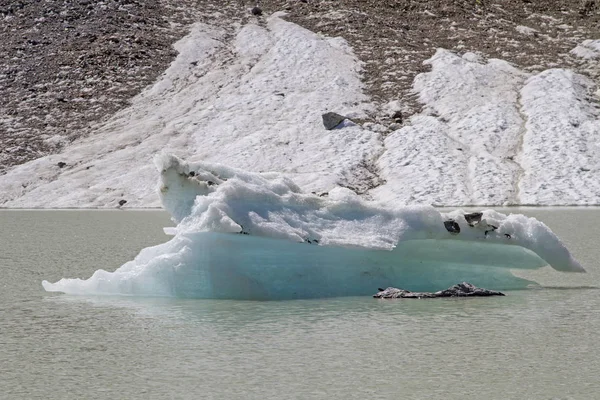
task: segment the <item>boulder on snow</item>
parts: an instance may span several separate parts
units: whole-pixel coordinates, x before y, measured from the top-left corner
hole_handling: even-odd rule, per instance
[[[446,220],[448,221],[444,221],[444,225],[446,229],[446,230],[452,234],[459,234],[460,232],[460,227],[456,221],[452,220]]]
[[[127,203],[127,200],[121,199],[123,200],[121,200],[118,202],[119,206],[122,206]]]
[[[328,112],[323,114],[322,115],[323,124],[327,130],[330,130],[334,128],[344,121],[347,118],[339,114],[332,112]]]
[[[261,16],[262,14],[263,13],[261,8],[257,6],[254,6],[251,11],[253,15],[257,16]]]
[[[474,213],[464,214],[465,219],[469,226],[472,227],[481,221],[483,215],[484,214],[480,212],[476,212]]]
[[[380,288],[378,293],[372,296],[375,298],[383,298],[387,299],[398,298],[429,298],[452,297],[476,297],[499,296],[506,296],[501,292],[477,287],[467,282],[462,282],[445,290],[434,292],[411,292],[407,290],[390,287],[383,289]]]
[[[57,165],[59,168],[63,168],[67,165],[66,163],[61,161],[62,162],[58,162]]]

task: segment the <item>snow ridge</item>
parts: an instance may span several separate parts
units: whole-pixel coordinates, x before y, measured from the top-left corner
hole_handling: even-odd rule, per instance
[[[467,53],[461,57],[451,52],[439,49],[427,63],[432,66],[432,72],[420,74],[415,81],[414,86],[425,106],[425,113],[411,119],[411,125],[392,133],[386,140],[387,153],[381,159],[383,173],[390,185],[378,189],[378,195],[386,198],[399,197],[406,203],[431,203],[439,205],[473,205],[510,204],[515,201],[515,184],[519,171],[514,161],[523,122],[517,106],[518,89],[528,76],[505,61],[491,60],[484,64],[475,54]]]
[[[386,201],[400,201],[406,204],[432,204],[442,206],[475,205],[481,206],[502,205],[600,205],[600,181],[596,172],[600,171],[598,105],[594,94],[598,88],[591,80],[569,70],[554,69],[532,76],[501,60],[490,59],[485,62],[475,54],[467,53],[462,56],[440,49],[428,62],[433,70],[418,76],[413,85],[424,107],[424,112],[412,118],[409,125],[390,134],[385,141],[386,152],[379,160],[382,176],[388,183],[374,190],[373,197]]]
[[[553,205],[559,201],[563,204],[595,205],[600,203],[600,180],[598,179],[600,150],[600,130],[599,113],[591,94],[596,90],[596,85],[588,79],[571,71],[559,69],[551,69],[543,72],[529,79],[521,91],[524,114],[528,116],[523,145],[523,159],[525,173],[520,184],[523,204]]]

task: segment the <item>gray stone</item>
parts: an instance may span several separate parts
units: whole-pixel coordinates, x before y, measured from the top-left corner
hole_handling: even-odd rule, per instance
[[[261,8],[257,6],[254,6],[251,11],[253,15],[257,16],[261,16],[262,14],[263,13]]]
[[[402,112],[398,110],[393,113],[392,118],[398,123],[402,123],[403,121],[403,119]]]
[[[472,227],[481,221],[483,214],[480,212],[476,212],[474,213],[464,214],[465,219],[469,226]]]
[[[127,200],[121,199],[123,200],[121,200],[118,202],[119,206],[122,206],[127,203]]]
[[[447,220],[449,221],[444,221],[444,225],[447,231],[451,233],[452,234],[459,234],[460,232],[460,227],[456,221],[452,220]]]
[[[328,112],[324,114],[322,114],[322,116],[323,124],[327,130],[330,130],[334,128],[344,121],[347,118],[339,114],[332,112]]]
[[[375,298],[382,298],[386,299],[401,298],[410,298],[414,299],[429,298],[456,297],[476,297],[499,296],[506,296],[501,292],[477,287],[467,282],[462,282],[445,290],[434,292],[411,292],[407,290],[390,287],[383,289],[379,288],[379,292],[372,296]]]

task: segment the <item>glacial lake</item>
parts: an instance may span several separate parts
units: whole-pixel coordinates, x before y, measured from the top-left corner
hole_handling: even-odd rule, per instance
[[[97,269],[113,270],[134,257],[141,248],[168,240],[161,227],[171,225],[167,214],[160,211],[46,211],[0,210],[0,399],[393,399],[594,399],[600,392],[600,208],[513,208],[498,210],[534,216],[553,228],[587,270],[588,274],[563,274],[547,269],[519,275],[542,283],[542,288],[508,292],[503,298],[408,300],[377,300],[365,297],[266,302],[119,297],[80,297],[44,292],[41,280],[55,281],[63,277],[88,278]]]

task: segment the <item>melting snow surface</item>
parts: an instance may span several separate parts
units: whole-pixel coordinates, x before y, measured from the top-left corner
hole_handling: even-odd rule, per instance
[[[388,183],[372,191],[375,198],[407,204],[421,203],[443,205],[583,205],[600,204],[600,125],[597,101],[593,94],[598,87],[588,79],[565,69],[553,69],[531,76],[504,61],[492,59],[484,62],[470,52],[461,57],[449,51],[439,50],[428,62],[433,71],[417,76],[414,86],[426,108],[423,115],[412,117],[410,125],[392,133],[385,140],[385,151],[379,160],[382,176]]]
[[[362,119],[375,109],[363,93],[358,61],[342,38],[327,39],[273,15],[264,27],[251,23],[240,28],[232,38],[226,31],[202,24],[193,25],[190,34],[175,45],[180,54],[158,82],[135,98],[132,105],[98,127],[96,133],[66,147],[62,154],[47,156],[13,168],[0,178],[0,207],[114,207],[123,199],[128,207],[160,207],[154,188],[151,158],[163,149],[187,159],[222,163],[253,172],[277,171],[294,180],[306,192],[329,192],[340,186],[356,188],[364,197],[392,204],[457,206],[464,205],[600,205],[600,122],[595,82],[565,69],[551,69],[532,76],[502,60],[484,60],[471,52],[461,56],[441,49],[428,61],[432,70],[416,77],[414,87],[424,105],[424,113],[412,117],[405,126],[391,133],[377,123],[346,124],[340,129],[324,130],[320,114],[331,111]],[[573,51],[588,58],[599,48],[597,41],[585,41]]]
[[[285,171],[307,189],[321,191],[331,188],[349,171],[380,150],[379,134],[354,126],[325,132],[320,115],[330,110],[360,118],[369,107],[362,92],[358,62],[347,44],[339,38],[329,40],[273,15],[265,28],[252,24],[243,26],[233,40],[228,41],[226,32],[203,24],[194,24],[189,35],[176,44],[179,56],[156,84],[134,99],[132,106],[119,113],[92,136],[69,146],[62,154],[45,157],[16,167],[0,178],[0,205],[7,207],[114,207],[122,198],[132,207],[160,207],[159,200],[154,190],[153,156],[162,150],[168,149],[181,156],[223,162],[253,171]],[[56,164],[61,161],[68,165],[61,169]]]
[[[63,279],[56,283],[42,282],[46,290],[77,294],[116,294],[207,298],[280,299],[372,294],[376,288],[398,285],[415,290],[436,290],[464,280],[493,289],[512,289],[526,286],[528,282],[512,276],[510,268],[531,269],[549,265],[560,271],[583,272],[582,268],[556,236],[542,222],[520,215],[504,215],[491,210],[484,211],[481,221],[469,225],[461,210],[443,215],[430,206],[386,208],[378,204],[364,201],[347,189],[336,189],[326,198],[304,193],[287,177],[273,173],[257,174],[206,162],[188,164],[173,156],[161,155],[155,161],[161,176],[159,188],[164,206],[178,223],[173,238],[167,243],[145,249],[132,261],[113,272],[98,270],[87,280]],[[461,229],[459,233],[450,233],[443,222],[455,221]]]

